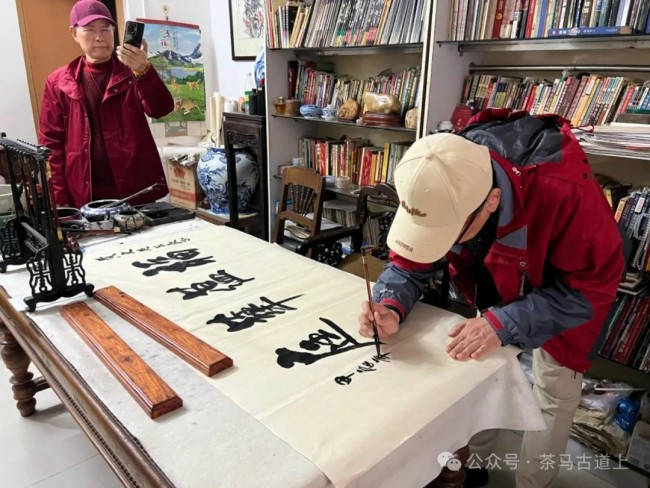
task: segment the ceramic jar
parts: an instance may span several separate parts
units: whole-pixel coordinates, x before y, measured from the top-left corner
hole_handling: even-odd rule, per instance
[[[336,116],[336,111],[333,106],[329,105],[322,109],[322,114],[321,116],[323,119],[330,120],[334,119]]]
[[[114,216],[113,219],[116,225],[121,229],[128,231],[133,231],[139,229],[144,225],[145,221],[145,217],[141,212],[134,210],[128,210],[121,212]]]
[[[315,118],[320,117],[321,113],[322,113],[321,108],[316,105],[312,104],[308,104],[300,106],[300,114],[304,117],[311,118]]]
[[[98,221],[108,219],[119,213],[130,209],[130,205],[126,202],[116,206],[115,205],[105,208],[101,208],[111,203],[115,203],[119,200],[113,199],[105,199],[103,200],[98,200],[90,202],[80,209],[82,216],[91,221]]]
[[[300,114],[300,110],[301,102],[295,99],[291,99],[286,101],[286,115],[291,116],[299,116]]]
[[[229,204],[227,183],[228,179],[226,157],[226,152],[224,148],[209,148],[208,152],[202,156],[197,167],[197,174],[200,185],[204,191],[209,202],[212,213],[229,215]],[[253,155],[244,150],[235,150],[238,206],[239,213],[245,213],[255,190],[259,178],[258,165]]]

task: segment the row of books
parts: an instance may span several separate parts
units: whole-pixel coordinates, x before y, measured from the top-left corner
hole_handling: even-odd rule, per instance
[[[650,372],[650,296],[634,296],[626,294],[620,294],[617,298],[612,312],[606,325],[608,332],[600,352],[601,355],[644,372]]]
[[[366,46],[415,43],[422,42],[425,0],[315,0],[307,2],[299,1],[266,0],[267,17],[271,20],[267,38],[269,48],[326,47]]]
[[[476,74],[468,77],[465,82],[462,103],[470,101],[477,112],[489,107],[525,110],[532,114],[555,113],[571,121],[573,126],[600,125],[611,122],[619,114],[650,106],[650,83],[632,80],[624,77],[612,77],[589,74],[563,76],[552,81],[527,77],[523,78],[501,76],[486,74]]]
[[[632,240],[633,245],[628,265],[629,269],[644,271],[650,271],[650,188],[647,187],[642,190],[633,192],[631,195],[621,198],[618,204],[615,217],[620,226]]]
[[[650,0],[452,0],[448,24],[448,40],[522,39],[552,37],[629,34],[637,32],[650,32]]]
[[[363,108],[362,96],[365,91],[394,95],[402,104],[402,115],[418,103],[418,89],[421,76],[421,71],[419,67],[409,68],[397,73],[390,72],[366,79],[357,79],[318,69],[314,62],[306,62],[299,65],[293,97],[305,104],[315,104],[320,107],[331,106],[337,109],[350,98],[356,99]]]
[[[304,137],[299,140],[299,155],[303,160],[306,167],[314,169],[323,176],[346,176],[350,177],[351,182],[360,185],[374,185],[381,182],[393,184],[394,180],[394,170],[412,141],[407,141],[387,143],[382,147],[376,146],[360,138],[347,138],[340,140]]]

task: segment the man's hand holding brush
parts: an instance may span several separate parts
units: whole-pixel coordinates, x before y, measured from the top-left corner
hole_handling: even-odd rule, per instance
[[[386,339],[399,331],[399,317],[397,313],[381,304],[373,303],[374,315],[380,341]],[[373,338],[372,316],[369,301],[362,302],[362,310],[359,316],[359,333],[363,336],[369,338]]]

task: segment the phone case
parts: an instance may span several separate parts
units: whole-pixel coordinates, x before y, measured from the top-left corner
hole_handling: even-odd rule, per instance
[[[143,23],[131,21],[127,21],[125,27],[124,39],[123,44],[129,44],[135,47],[140,48],[142,45],[142,41],[145,27]]]

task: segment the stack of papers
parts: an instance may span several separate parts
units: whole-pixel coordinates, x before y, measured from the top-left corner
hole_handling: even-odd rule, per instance
[[[635,157],[650,157],[650,125],[622,123],[613,123],[610,125],[598,126],[594,127],[593,133],[578,131],[574,132],[583,147],[606,154]]]

